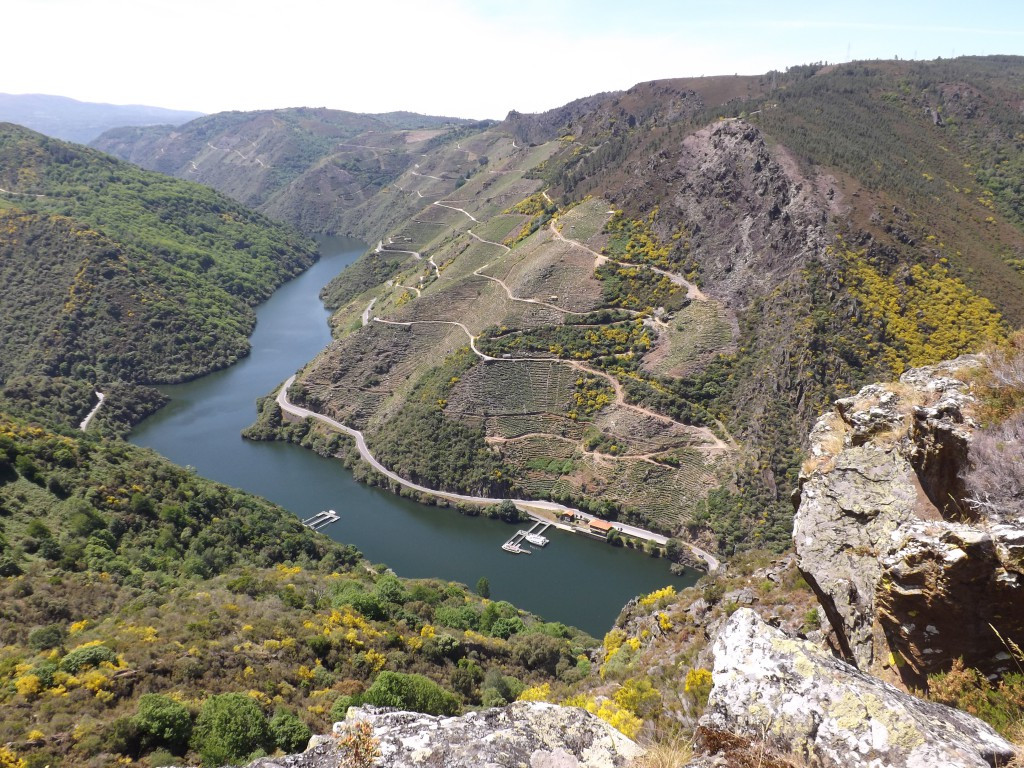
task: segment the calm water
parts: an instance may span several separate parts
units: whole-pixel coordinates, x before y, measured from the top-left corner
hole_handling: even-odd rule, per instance
[[[422,505],[359,483],[337,462],[291,444],[254,442],[240,438],[240,431],[255,420],[255,402],[316,355],[329,341],[328,314],[317,297],[321,287],[365,250],[365,244],[348,238],[324,238],[321,260],[305,273],[279,289],[259,310],[250,355],[233,367],[187,384],[163,387],[173,402],[137,427],[130,438],[135,444],[151,447],[177,463],[195,467],[199,474],[266,497],[304,518],[329,507],[338,511],[342,519],[325,530],[334,539],[356,545],[371,561],[386,563],[403,577],[443,577],[473,586],[482,575],[490,580],[492,598],[509,600],[550,620],[576,625],[600,637],[611,625],[626,600],[673,582],[679,590],[695,577],[672,578],[664,562],[595,541],[549,529],[549,547],[530,556],[505,554],[499,547],[516,529],[500,522],[462,516],[452,510]]]

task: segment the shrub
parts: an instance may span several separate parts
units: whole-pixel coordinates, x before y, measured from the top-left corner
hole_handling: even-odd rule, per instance
[[[30,646],[37,651],[47,650],[61,646],[65,638],[66,634],[64,628],[60,625],[53,624],[48,626],[37,629],[30,633],[28,640]]]
[[[278,747],[287,753],[297,752],[305,747],[312,735],[309,727],[294,714],[284,709],[278,709],[270,721],[269,726],[271,737]]]
[[[372,686],[361,696],[362,702],[437,715],[455,715],[459,710],[459,702],[454,695],[426,677],[419,675],[386,671],[379,674]]]
[[[132,758],[137,758],[140,752],[141,736],[138,725],[134,717],[122,717],[112,722],[104,731],[104,740],[109,750]]]
[[[163,768],[166,766],[174,766],[182,762],[168,751],[164,749],[159,749],[152,752],[148,757],[149,764],[155,768]]]
[[[101,645],[92,645],[76,649],[67,654],[60,662],[60,670],[74,674],[87,667],[96,667],[103,662],[116,663],[117,659],[116,654],[108,647]]]
[[[480,577],[476,584],[476,591],[477,595],[485,599],[490,598],[490,589],[489,580],[485,577]]]
[[[484,678],[482,698],[483,705],[487,707],[502,706],[516,700],[523,691],[525,687],[523,683],[514,677],[502,675],[499,669],[491,668],[487,672]]]
[[[247,695],[236,693],[228,693],[209,697],[203,704],[193,730],[192,746],[200,754],[205,765],[214,766],[241,762],[255,751],[269,745],[270,733],[266,719],[257,704]]]
[[[686,675],[684,689],[698,714],[702,712],[706,706],[713,684],[711,672],[704,668],[697,667],[690,669]]]
[[[341,695],[333,704],[330,711],[330,718],[335,722],[345,721],[348,710],[351,706],[358,706],[357,697],[349,695]]]
[[[522,620],[517,616],[508,618],[500,618],[495,621],[491,628],[491,636],[507,639],[513,635],[524,631],[526,627]]]
[[[369,768],[375,765],[377,760],[381,755],[379,739],[373,736],[372,726],[367,721],[360,721],[346,726],[343,732],[338,737],[338,745],[343,757],[341,764],[344,768]]]
[[[175,754],[184,754],[192,731],[192,721],[190,712],[184,705],[166,696],[155,694],[144,694],[140,699],[134,720],[140,733],[141,745],[144,750],[156,747],[165,747]]]

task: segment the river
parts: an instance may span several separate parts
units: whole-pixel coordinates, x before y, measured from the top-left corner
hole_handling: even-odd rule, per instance
[[[482,575],[489,579],[492,598],[508,600],[549,620],[575,625],[599,637],[610,628],[621,607],[632,597],[672,583],[679,589],[695,582],[696,574],[673,578],[665,561],[610,547],[602,542],[549,529],[550,545],[528,556],[503,553],[499,547],[516,529],[498,521],[465,517],[452,510],[420,504],[357,482],[339,463],[292,444],[246,441],[239,432],[255,420],[255,402],[319,353],[329,342],[328,314],[317,297],[321,287],[367,249],[361,241],[345,238],[323,238],[322,257],[312,268],[280,288],[257,310],[258,322],[251,340],[252,353],[232,367],[185,384],[161,387],[172,402],[133,430],[130,442],[152,448],[178,464],[194,467],[199,474],[268,498],[303,518],[325,509],[335,509],[342,518],[324,531],[334,539],[357,546],[370,561],[385,563],[403,577],[437,577],[474,585]]]

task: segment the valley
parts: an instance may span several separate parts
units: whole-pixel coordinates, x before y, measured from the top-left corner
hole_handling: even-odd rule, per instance
[[[302,108],[212,114],[178,126],[115,128],[85,148],[0,124],[0,705],[0,762],[11,766],[224,763],[295,750],[348,715],[365,718],[367,743],[386,744],[379,705],[445,716],[518,702],[469,719],[587,711],[650,751],[642,758],[629,742],[606,764],[701,766],[720,759],[744,765],[895,764],[1006,765],[1024,735],[1019,668],[1021,367],[1024,315],[1023,58],[994,56],[800,66],[763,75],[656,80],[499,121]],[[523,519],[552,525],[528,557],[500,550]],[[301,766],[354,739],[352,727],[298,759]],[[222,713],[249,713],[245,736],[230,744]],[[339,519],[315,532],[299,522],[329,508]],[[449,755],[445,738],[415,756]]]

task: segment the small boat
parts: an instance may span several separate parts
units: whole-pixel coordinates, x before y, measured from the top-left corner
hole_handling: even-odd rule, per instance
[[[549,543],[549,539],[537,533],[525,533],[525,539],[532,544],[542,547],[547,545]]]

